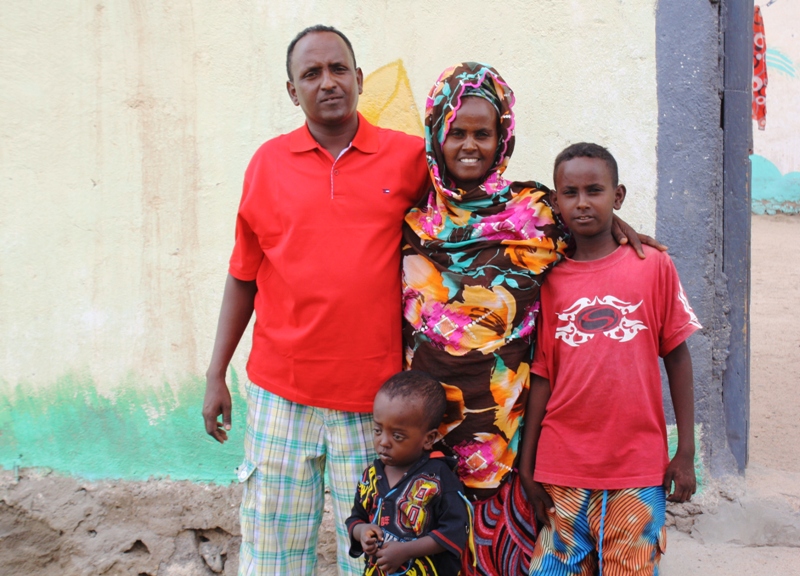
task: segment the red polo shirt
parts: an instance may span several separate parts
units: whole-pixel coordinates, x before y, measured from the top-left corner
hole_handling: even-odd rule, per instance
[[[268,141],[259,148],[246,171],[243,193],[237,217],[235,245],[228,270],[237,280],[257,280],[258,291],[255,300],[256,321],[247,369],[251,382],[285,398],[303,404],[348,411],[370,412],[376,391],[387,378],[402,369],[400,256],[401,226],[405,213],[418,199],[429,182],[422,139],[372,125],[359,115],[359,127],[350,147],[335,159],[313,139],[306,126]]]

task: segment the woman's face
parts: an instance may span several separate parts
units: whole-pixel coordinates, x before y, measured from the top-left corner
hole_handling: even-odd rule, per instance
[[[493,166],[499,139],[497,112],[491,104],[481,97],[465,97],[451,126],[442,147],[448,174],[458,188],[467,191],[472,190],[483,182],[486,174]]]

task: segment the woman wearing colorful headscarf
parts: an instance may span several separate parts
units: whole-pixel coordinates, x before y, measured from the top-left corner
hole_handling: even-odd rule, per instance
[[[502,575],[527,574],[535,539],[535,518],[514,468],[521,439],[521,423],[528,390],[540,286],[546,272],[564,256],[567,232],[558,224],[549,204],[548,188],[536,182],[508,182],[502,176],[514,147],[514,96],[495,69],[478,63],[462,63],[443,72],[427,99],[425,125],[427,160],[432,182],[429,192],[406,216],[404,226],[403,273],[404,337],[407,367],[427,371],[444,384],[449,402],[437,448],[458,458],[457,471],[474,506],[475,554],[465,554],[461,574]]]

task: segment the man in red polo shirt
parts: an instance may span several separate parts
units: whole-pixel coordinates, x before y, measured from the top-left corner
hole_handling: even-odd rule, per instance
[[[379,385],[402,368],[400,260],[401,227],[404,215],[420,196],[428,182],[422,139],[370,125],[356,110],[363,79],[350,43],[337,29],[318,25],[302,31],[290,44],[287,53],[288,93],[306,116],[305,126],[262,144],[247,168],[236,227],[236,234],[207,381],[203,413],[207,433],[223,443],[231,426],[231,397],[224,377],[231,357],[255,309],[256,320],[247,371],[248,414],[245,436],[245,460],[238,472],[244,488],[241,516],[242,539],[239,574],[312,575],[316,561],[315,546],[323,509],[324,474],[327,467],[336,520],[339,569],[346,574],[360,574],[364,566],[350,558],[344,520],[349,514],[354,484],[373,457],[371,407]]]

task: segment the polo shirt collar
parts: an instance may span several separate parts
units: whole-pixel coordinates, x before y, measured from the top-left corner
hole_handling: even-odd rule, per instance
[[[358,112],[359,124],[357,132],[351,145],[364,153],[371,154],[377,152],[379,147],[378,129],[370,123]]]
[[[378,129],[367,121],[359,112],[358,114],[359,123],[357,131],[351,145],[363,153],[370,154],[377,152],[379,147]],[[290,152],[305,152],[320,147],[311,134],[306,123],[300,128],[292,132],[290,136]]]

